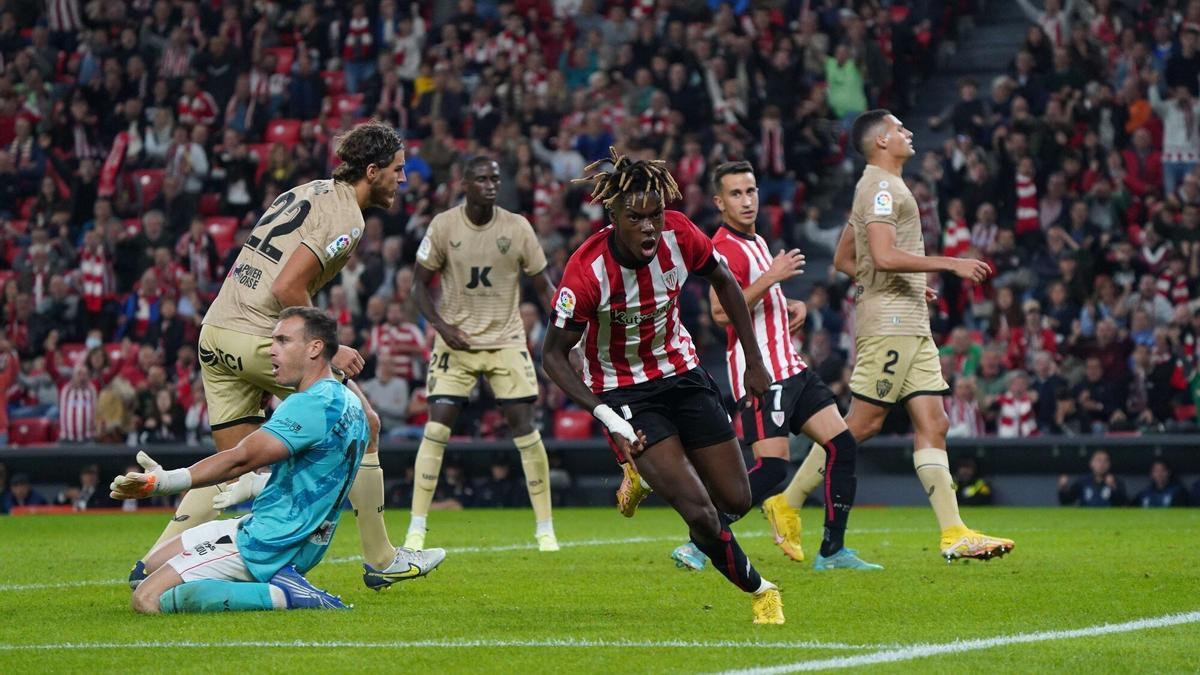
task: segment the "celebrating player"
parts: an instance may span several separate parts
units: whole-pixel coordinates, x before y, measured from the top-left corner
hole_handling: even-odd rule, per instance
[[[930,331],[926,272],[949,272],[980,283],[991,273],[987,264],[978,260],[925,256],[917,203],[901,177],[904,163],[915,154],[911,132],[887,110],[871,110],[860,115],[853,125],[851,138],[868,163],[856,187],[851,217],[836,250],[834,267],[856,279],[855,329],[857,357],[850,384],[854,400],[845,422],[859,444],[877,435],[891,406],[899,402],[906,407],[914,425],[914,466],[941,527],[940,553],[949,561],[958,558],[987,559],[1004,555],[1015,546],[1011,540],[988,536],[967,528],[960,516],[945,443],[948,421],[941,399],[950,390],[942,376],[938,352]],[[825,449],[816,443],[784,494],[789,504],[798,506],[821,481],[820,470],[826,464]]]
[[[213,486],[264,466],[274,465],[267,484],[255,501],[252,514],[241,518],[210,521],[170,538],[146,559],[147,578],[133,591],[133,608],[143,614],[313,608],[346,609],[340,599],[312,586],[303,575],[321,561],[335,533],[343,502],[351,488],[370,433],[361,401],[332,377],[331,362],[338,352],[335,321],[313,307],[288,307],[281,312],[266,353],[277,384],[292,391],[267,424],[243,437],[233,448],[209,457],[185,469],[165,470],[143,452],[137,457],[145,472],[117,476],[111,487],[113,499],[134,499],[175,494],[193,487]]]
[[[596,174],[592,198],[604,204],[614,224],[590,237],[569,259],[556,297],[555,312],[545,338],[543,366],[549,378],[605,425],[623,463],[626,478],[618,499],[623,514],[631,515],[651,487],[687,522],[692,542],[709,557],[720,562],[716,568],[741,590],[753,594],[754,623],[784,623],[779,589],[754,570],[728,526],[751,508],[751,497],[744,462],[714,382],[701,366],[690,336],[680,320],[677,298],[690,271],[708,278],[740,339],[745,356],[744,387],[753,398],[761,396],[770,384],[740,288],[713,250],[712,242],[682,213],[664,210],[665,201],[680,199],[678,188],[661,161],[632,161],[610,149],[612,170]],[[582,381],[569,361],[570,351],[583,338],[584,363]]]
[[[201,370],[216,450],[229,450],[260,427],[264,420],[264,402],[273,394],[284,399],[293,390],[275,381],[267,356],[272,332],[283,308],[312,306],[311,297],[338,274],[361,239],[364,225],[362,210],[371,207],[387,208],[394,198],[397,186],[405,181],[403,141],[393,129],[376,121],[358,125],[341,139],[336,152],[341,161],[330,180],[316,180],[279,195],[251,233],[204,320],[199,339]],[[428,571],[430,558],[391,546],[384,522],[383,476],[378,457],[378,418],[355,384],[346,382],[361,401],[372,433],[349,496],[356,515],[364,556],[364,584],[377,590]],[[214,520],[220,509],[249,499],[265,482],[264,476],[246,476],[223,494],[217,484],[189,491],[180,502],[174,517],[155,544],[156,548],[184,530]],[[341,345],[331,364],[349,378],[359,374],[364,361],[352,347]],[[147,575],[141,560],[129,575],[134,587]]]
[[[481,155],[468,161],[464,170],[465,203],[435,216],[418,249],[413,291],[418,307],[437,332],[427,380],[429,415],[416,459],[411,518],[404,546],[418,551],[424,547],[428,515],[440,472],[444,450],[456,420],[481,375],[486,377],[507,421],[520,456],[536,521],[535,537],[542,552],[559,550],[552,522],[548,458],[539,432],[533,427],[534,404],[539,387],[519,311],[521,275],[531,276],[540,301],[550,312],[553,286],[545,272],[547,261],[529,221],[494,204],[501,179],[497,162]],[[435,273],[441,273],[441,306],[435,307],[429,289]]]
[[[772,257],[765,241],[755,230],[760,196],[751,164],[740,160],[719,165],[713,175],[714,201],[722,216],[722,226],[711,240],[740,287],[751,314],[757,344],[772,377],[772,383],[762,398],[749,398],[742,381],[746,365],[745,353],[713,289],[709,291],[714,321],[727,329],[727,366],[733,393],[742,413],[743,433],[757,460],[748,475],[752,504],[762,503],[777,544],[792,560],[803,561],[798,510],[788,505],[782,494],[764,500],[786,477],[789,458],[788,433],[804,434],[829,451],[825,468],[826,484],[825,534],[813,569],[882,569],[859,558],[854,551],[844,548],[844,536],[856,489],[855,466],[856,443],[837,409],[834,394],[797,354],[790,335],[803,324],[805,308],[802,302],[787,300],[779,283],[802,273],[804,257],[797,248]],[[700,571],[705,565],[705,555],[691,541],[675,549],[670,556],[681,566]]]

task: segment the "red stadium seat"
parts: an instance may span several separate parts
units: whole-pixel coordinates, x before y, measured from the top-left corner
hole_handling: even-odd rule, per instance
[[[31,218],[36,199],[33,197],[28,197],[21,201],[18,208],[19,218],[27,220]]]
[[[103,345],[103,347],[109,358],[110,362],[116,363],[124,360],[124,354],[121,342],[111,342]]]
[[[208,232],[213,238],[218,250],[218,255],[223,256],[233,247],[238,226],[238,219],[234,217],[213,217],[207,219],[206,223]]]
[[[198,208],[200,215],[206,217],[220,215],[221,195],[216,193],[207,192],[201,195]]]
[[[137,236],[141,231],[142,227],[140,218],[128,218],[123,220],[124,225],[128,236]]]
[[[165,179],[165,169],[144,169],[132,171],[131,175],[141,205],[144,210],[157,196],[161,190]]]
[[[330,104],[327,113],[337,117],[348,112],[352,114],[357,114],[363,103],[364,95],[360,93],[356,94],[343,94],[329,97]]]
[[[266,53],[275,54],[277,61],[275,73],[288,74],[295,59],[295,49],[288,47],[276,47],[264,49]]]
[[[258,144],[247,144],[247,151],[251,156],[256,158],[258,163],[256,171],[255,180],[258,181],[262,176],[266,169],[271,143],[260,143]]]
[[[9,443],[15,446],[45,444],[52,442],[56,436],[55,429],[51,428],[57,425],[50,420],[43,418],[24,418],[10,422],[9,428]]]
[[[11,280],[16,279],[17,275],[16,271],[9,269],[4,270],[0,270],[0,292],[2,292],[6,284]],[[14,246],[14,250],[18,250]]]
[[[1175,407],[1175,417],[1177,421],[1183,422],[1195,420],[1197,415],[1197,406],[1193,405],[1180,405]]]
[[[22,235],[28,233],[28,220],[22,219],[15,219],[10,221],[10,228],[16,233]]]
[[[561,440],[586,440],[594,437],[592,426],[593,420],[591,413],[581,410],[560,410],[555,412],[554,419],[554,438]]]
[[[321,75],[326,85],[328,95],[335,96],[345,93],[345,75],[343,71],[339,70],[321,71]]]
[[[83,363],[86,357],[88,350],[84,343],[66,343],[59,346],[62,358],[59,364],[65,367],[73,368]]]
[[[265,135],[265,140],[268,145],[276,143],[282,143],[288,146],[294,145],[299,139],[302,121],[297,119],[276,119],[269,123]]]

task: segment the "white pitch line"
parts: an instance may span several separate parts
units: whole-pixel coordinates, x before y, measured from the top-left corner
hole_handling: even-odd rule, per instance
[[[937,644],[918,644],[881,650],[867,654],[797,662],[781,665],[726,671],[720,675],[775,675],[797,672],[861,667],[887,663],[901,662],[934,656],[995,648],[1001,646],[1073,639],[1154,629],[1200,622],[1200,610],[1112,624],[1102,624],[1077,629],[1034,632]]]
[[[572,638],[511,640],[459,640],[451,639],[371,642],[359,641],[240,641],[218,642],[172,641],[105,642],[95,643],[77,642],[34,644],[0,644],[0,652],[23,651],[162,649],[192,648],[201,649],[230,648],[269,648],[286,649],[295,648],[310,649],[314,648],[397,649],[429,648],[438,649],[515,648],[637,648],[656,649],[661,648],[684,649],[770,649],[839,650],[859,651],[880,648],[880,645],[859,645],[810,641],[782,641],[770,642],[722,640],[712,641],[672,640],[655,641]]]
[[[685,542],[685,534],[678,535],[641,536],[621,538],[560,541],[560,546],[566,548],[666,542]],[[124,584],[126,579],[113,580],[83,580],[48,583],[10,584],[0,584],[0,592],[38,590]],[[446,549],[449,555],[487,553],[496,553],[516,551],[537,550],[535,542],[492,546],[452,547]],[[924,531],[924,528],[878,528],[852,530],[856,534],[886,534]],[[361,556],[326,558],[322,564],[334,564],[361,563]],[[739,533],[744,538],[765,536],[770,533],[765,530],[749,530]]]

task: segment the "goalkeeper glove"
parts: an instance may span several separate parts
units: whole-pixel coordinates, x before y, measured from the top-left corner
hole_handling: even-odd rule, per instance
[[[144,473],[132,472],[116,477],[110,485],[110,496],[116,500],[141,499],[153,496],[171,495],[186,491],[191,487],[192,479],[188,469],[164,470],[160,464],[142,450],[137,455],[137,462],[144,469]]]
[[[213,509],[218,510],[223,510],[256,498],[262,491],[270,477],[269,473],[261,474],[252,472],[244,475],[241,479],[229,485],[213,497]]]

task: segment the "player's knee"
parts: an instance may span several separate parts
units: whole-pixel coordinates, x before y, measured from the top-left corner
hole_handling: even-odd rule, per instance
[[[444,424],[434,421],[428,421],[425,426],[423,434],[425,438],[435,443],[439,443],[443,445],[448,442],[451,434],[451,428]]]
[[[739,487],[736,492],[727,499],[726,503],[721,504],[722,510],[731,515],[740,518],[748,513],[752,507],[752,496],[748,482],[743,487]]]
[[[160,603],[159,605],[160,594],[149,590],[145,590],[140,586],[133,594],[131,600],[132,609],[136,612],[142,614],[156,614],[160,612]]]
[[[681,515],[689,527],[689,531],[693,538],[700,538],[704,540],[714,542],[720,538],[721,525],[717,510],[712,504],[694,504],[683,509]]]
[[[923,422],[919,431],[923,432],[923,435],[929,436],[935,439],[945,439],[949,429],[949,420],[947,415],[943,413],[939,415],[931,415],[929,419]]]

